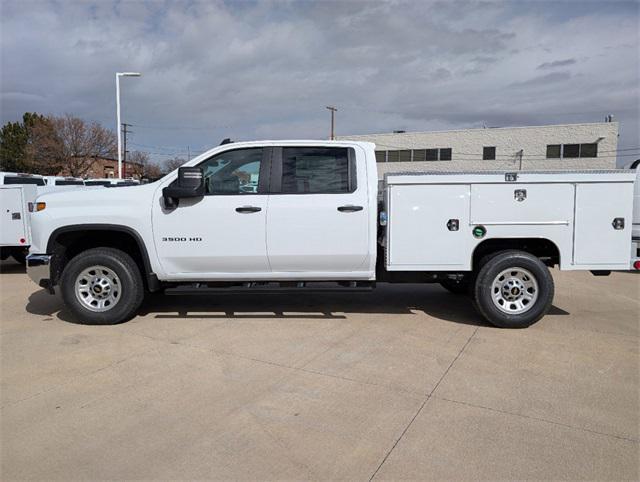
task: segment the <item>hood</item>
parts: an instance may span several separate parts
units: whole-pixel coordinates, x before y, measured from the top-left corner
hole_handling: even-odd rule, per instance
[[[60,206],[72,204],[77,207],[107,202],[116,205],[134,203],[142,198],[154,192],[157,187],[157,183],[151,183],[151,184],[128,186],[109,187],[95,186],[96,187],[88,186],[83,187],[77,186],[71,186],[65,189],[39,190],[40,194],[37,199],[37,201],[55,204]]]

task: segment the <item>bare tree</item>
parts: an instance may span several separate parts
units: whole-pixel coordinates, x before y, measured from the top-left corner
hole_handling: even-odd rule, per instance
[[[188,161],[184,159],[179,157],[174,157],[174,158],[166,160],[165,163],[165,172],[170,172],[178,168]]]
[[[50,117],[49,119],[54,129],[58,144],[58,160],[67,174],[78,177],[84,176],[98,158],[114,158],[117,154],[117,145],[115,133],[96,122],[88,123],[82,119],[67,114],[63,117]]]
[[[159,165],[151,161],[148,153],[140,151],[134,151],[129,153],[127,161],[127,173],[135,175],[139,178],[154,179],[161,177],[162,171]]]

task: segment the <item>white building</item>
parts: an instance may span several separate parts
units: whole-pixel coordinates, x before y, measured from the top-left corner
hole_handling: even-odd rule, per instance
[[[461,170],[511,170],[612,169],[616,167],[616,154],[618,138],[618,122],[597,123],[497,128],[488,128],[425,132],[398,132],[383,134],[341,136],[337,139],[375,142],[379,173],[399,171],[434,170],[456,171]]]

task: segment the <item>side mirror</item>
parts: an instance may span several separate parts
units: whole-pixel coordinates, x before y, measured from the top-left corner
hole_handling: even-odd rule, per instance
[[[178,177],[175,183],[163,189],[163,195],[166,206],[171,209],[177,207],[179,199],[184,198],[204,197],[205,189],[203,174],[201,167],[180,167],[178,171]]]

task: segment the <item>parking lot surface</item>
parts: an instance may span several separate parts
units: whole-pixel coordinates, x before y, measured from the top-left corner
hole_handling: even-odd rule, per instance
[[[29,282],[22,267],[3,261],[0,275],[1,479],[372,479],[638,479],[640,444],[640,276],[625,272],[597,278],[586,272],[555,272],[556,298],[550,315],[526,330],[500,330],[482,323],[467,298],[450,294],[437,285],[382,285],[371,294],[350,294],[184,297],[149,296],[139,317],[118,326],[85,326],[73,323],[59,300]]]

